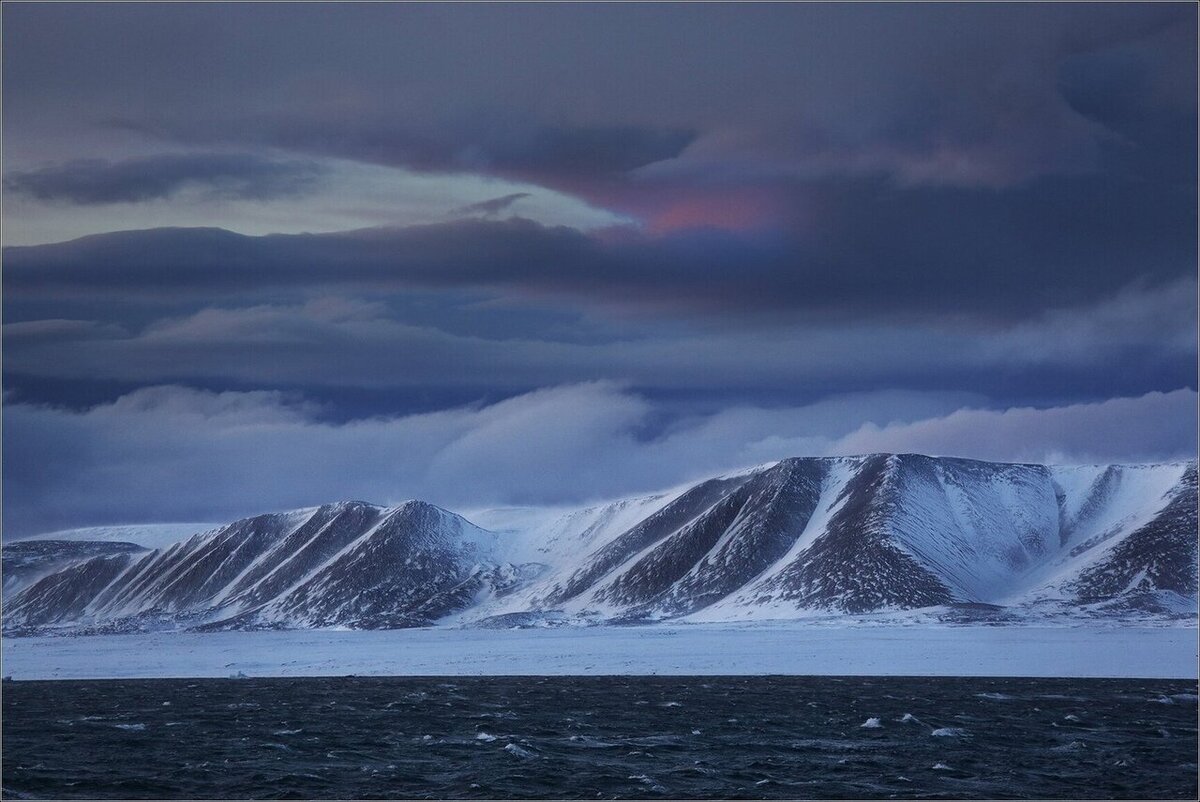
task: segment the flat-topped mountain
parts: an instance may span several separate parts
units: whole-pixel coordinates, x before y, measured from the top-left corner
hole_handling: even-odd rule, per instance
[[[417,500],[390,508],[354,501],[244,519],[150,552],[129,544],[41,546],[29,540],[5,546],[5,631],[12,635],[50,629],[77,632],[116,631],[153,627],[228,628],[392,628],[454,623],[505,625],[552,621],[736,620],[932,608],[966,615],[975,609],[997,618],[1061,614],[1195,616],[1197,587],[1197,463],[1073,467],[994,463],[906,454],[791,459],[652,495],[573,510],[490,510],[466,518]],[[10,591],[9,568],[40,549],[54,556],[25,565]]]

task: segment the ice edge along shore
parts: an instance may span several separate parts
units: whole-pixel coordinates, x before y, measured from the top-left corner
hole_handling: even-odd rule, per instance
[[[168,633],[3,639],[4,674],[19,679],[91,679],[336,676],[595,675],[808,675],[1197,678],[1197,629],[1193,626],[872,626],[842,627],[780,622],[773,624],[698,624],[506,630],[431,628],[367,631],[324,630],[257,632]]]

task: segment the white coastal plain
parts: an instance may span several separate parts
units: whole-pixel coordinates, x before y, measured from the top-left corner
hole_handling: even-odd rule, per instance
[[[1197,629],[1193,626],[899,626],[813,626],[795,621],[757,624],[679,624],[626,627],[599,626],[501,630],[438,628],[361,631],[333,630],[137,634],[3,639],[3,672],[17,680],[182,677],[376,675],[385,676],[526,675],[835,675],[1197,678]]]

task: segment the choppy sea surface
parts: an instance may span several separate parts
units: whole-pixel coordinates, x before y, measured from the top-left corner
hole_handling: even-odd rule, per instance
[[[1190,680],[765,677],[568,677],[180,679],[3,683],[3,798],[774,798],[1197,798],[1197,684]]]

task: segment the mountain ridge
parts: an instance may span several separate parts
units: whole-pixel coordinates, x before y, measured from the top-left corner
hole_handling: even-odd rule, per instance
[[[846,457],[796,457],[725,474],[660,493],[569,510],[553,520],[496,511],[492,530],[427,502],[412,500],[391,507],[350,501],[246,518],[147,553],[117,550],[55,565],[45,575],[5,593],[5,633],[123,631],[152,628],[387,628],[457,624],[576,622],[634,623],[661,620],[737,620],[932,608],[1001,610],[1006,615],[1103,615],[1196,616],[1196,461],[1122,465],[1053,466],[893,453]]]

